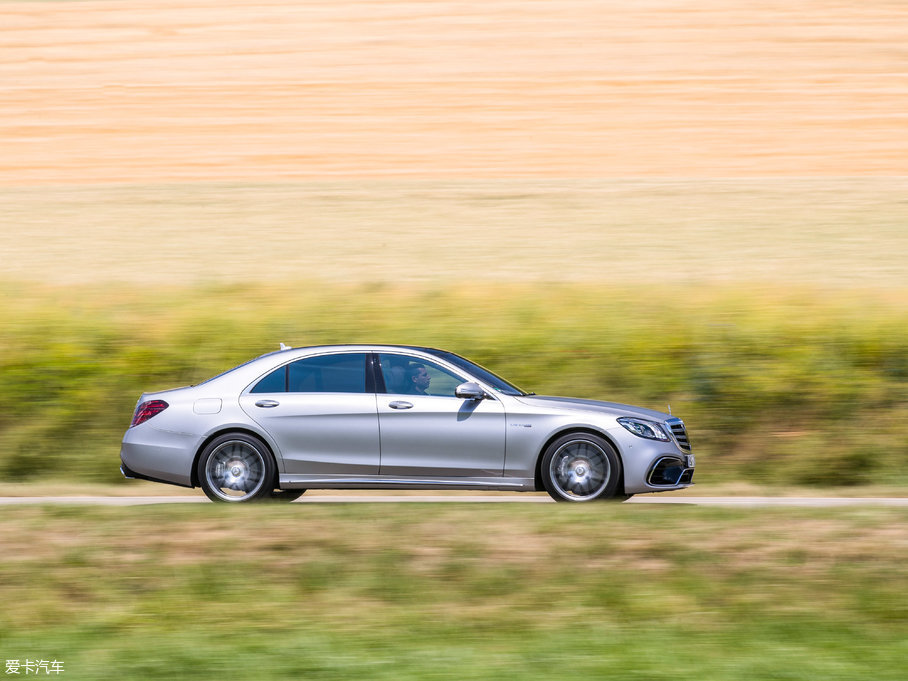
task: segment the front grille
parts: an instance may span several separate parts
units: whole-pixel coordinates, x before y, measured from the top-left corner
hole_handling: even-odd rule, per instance
[[[682,421],[677,420],[668,422],[668,424],[674,437],[682,449],[687,451],[691,451],[691,447],[685,427]]]

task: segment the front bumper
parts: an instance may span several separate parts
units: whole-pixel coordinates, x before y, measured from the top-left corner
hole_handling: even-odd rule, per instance
[[[646,483],[652,487],[663,488],[672,488],[692,484],[695,461],[693,455],[671,455],[661,457],[651,465],[649,472],[646,477]]]
[[[644,439],[630,433],[620,426],[609,430],[608,434],[618,446],[622,460],[624,475],[624,490],[626,494],[639,494],[682,489],[692,485],[695,468],[695,459],[693,454],[679,445],[676,440],[668,441],[660,441]]]

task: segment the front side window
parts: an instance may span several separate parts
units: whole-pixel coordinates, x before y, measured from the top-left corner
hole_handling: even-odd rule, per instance
[[[298,360],[276,370],[264,377],[251,391],[252,393],[275,392],[289,392],[304,393],[319,392],[342,393],[366,393],[366,353],[352,353],[348,354],[325,355]]]
[[[456,387],[468,380],[432,362],[409,356],[390,354],[378,354],[386,393],[454,397]]]

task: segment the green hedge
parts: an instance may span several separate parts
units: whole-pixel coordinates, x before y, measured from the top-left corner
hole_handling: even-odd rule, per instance
[[[698,481],[739,480],[763,484],[847,485],[854,484],[908,484],[904,464],[908,448],[908,311],[895,294],[810,290],[748,290],[740,287],[620,288],[591,284],[510,286],[498,283],[427,287],[346,286],[301,282],[295,284],[171,289],[127,287],[99,288],[29,288],[16,284],[4,285],[0,347],[0,453],[4,480],[59,478],[93,481],[118,481],[118,445],[140,393],[195,383],[286,342],[294,346],[338,342],[379,342],[436,345],[470,357],[530,391],[627,402],[674,412],[687,422],[699,461]]]

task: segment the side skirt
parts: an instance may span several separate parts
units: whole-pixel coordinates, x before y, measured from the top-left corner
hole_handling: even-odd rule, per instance
[[[397,476],[318,476],[287,474],[279,475],[281,489],[441,489],[487,490],[508,491],[535,491],[535,481],[531,478],[446,478],[442,477],[432,478]]]

